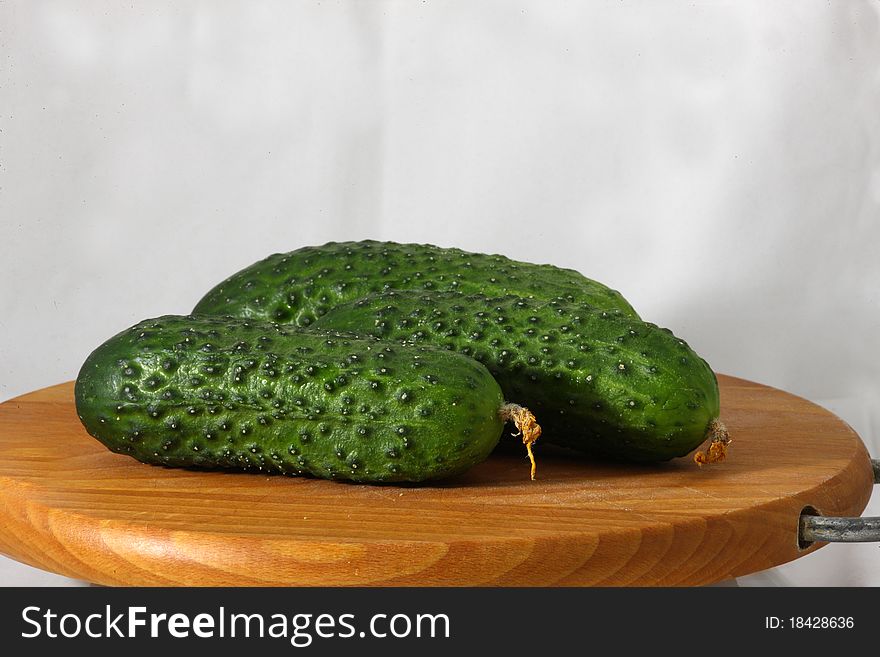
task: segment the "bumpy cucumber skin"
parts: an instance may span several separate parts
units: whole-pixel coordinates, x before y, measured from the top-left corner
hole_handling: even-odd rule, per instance
[[[499,383],[505,395],[530,408],[543,428],[541,440],[599,456],[636,461],[662,461],[687,454],[704,441],[710,424],[719,415],[719,391],[716,377],[707,363],[670,331],[627,317],[616,311],[600,311],[588,306],[559,301],[543,302],[511,296],[493,299],[478,295],[437,294],[409,292],[388,292],[338,307],[315,323],[314,328],[352,330],[389,340],[444,347],[483,362]]]
[[[208,292],[196,305],[192,314],[231,315],[307,326],[337,305],[393,289],[480,294],[496,297],[510,294],[546,300],[562,298],[608,310],[618,310],[626,316],[639,317],[621,294],[572,270],[511,260],[503,256],[472,253],[453,248],[366,240],[306,247],[287,253],[271,255],[233,275]]]
[[[236,469],[367,482],[415,482],[457,475],[487,457],[499,440],[504,426],[497,413],[504,401],[499,386],[483,366],[470,358],[436,349],[404,347],[336,333],[230,318],[166,316],[143,321],[111,338],[92,353],[82,367],[75,386],[76,409],[87,431],[113,451],[128,454],[143,462],[171,466]]]

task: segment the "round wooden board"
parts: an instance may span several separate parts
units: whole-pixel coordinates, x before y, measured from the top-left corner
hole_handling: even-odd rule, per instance
[[[860,515],[872,491],[872,469],[860,437],[843,421],[820,407],[785,392],[722,375],[722,417],[734,439],[726,462],[700,468],[689,458],[652,466],[598,463],[540,445],[538,480],[528,481],[528,465],[520,451],[500,452],[462,476],[439,485],[413,487],[358,485],[303,478],[178,470],[150,466],[110,452],[85,432],[75,414],[72,382],[46,388],[0,404],[0,551],[30,565],[103,585],[692,585],[712,583],[784,563],[819,547],[798,548],[797,526],[800,513],[808,504],[825,515]]]

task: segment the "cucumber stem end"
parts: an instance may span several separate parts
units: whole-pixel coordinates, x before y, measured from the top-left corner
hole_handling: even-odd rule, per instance
[[[711,442],[705,451],[698,451],[694,456],[694,461],[699,465],[715,463],[723,461],[727,454],[727,447],[732,442],[727,429],[723,423],[716,417],[710,424],[707,430],[707,437],[711,438]]]
[[[513,423],[518,431],[513,436],[522,436],[522,441],[526,448],[531,465],[530,479],[535,481],[536,463],[531,445],[540,437],[542,430],[535,417],[528,409],[517,404],[509,403],[505,403],[499,411],[499,415],[504,422],[509,421]]]

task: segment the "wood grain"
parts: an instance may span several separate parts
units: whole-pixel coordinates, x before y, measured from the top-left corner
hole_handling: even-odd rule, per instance
[[[861,440],[846,423],[818,406],[787,393],[744,380],[722,376],[722,417],[734,439],[728,460],[718,465],[698,467],[690,458],[653,466],[598,463],[538,444],[538,481],[528,481],[528,465],[519,451],[500,451],[465,475],[439,485],[414,487],[359,485],[311,479],[165,469],[111,453],[85,432],[74,413],[72,382],[46,388],[0,404],[0,552],[39,568],[106,585],[698,585],[743,575],[792,560],[819,546],[800,549],[797,543],[798,514],[808,505],[827,515],[860,515],[872,491],[871,463]]]

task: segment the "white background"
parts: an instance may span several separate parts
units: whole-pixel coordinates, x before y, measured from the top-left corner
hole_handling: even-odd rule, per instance
[[[73,378],[86,355],[104,339],[143,317],[187,312],[214,283],[267,254],[330,241],[369,238],[432,243],[570,267],[621,290],[643,317],[674,329],[718,370],[786,389],[832,408],[859,431],[874,456],[880,454],[880,12],[873,2],[558,2],[17,2],[0,4],[0,400]],[[740,580],[741,584],[880,585],[880,547],[832,545],[792,564]],[[0,558],[0,583],[73,583]],[[879,494],[865,514],[880,515]]]

